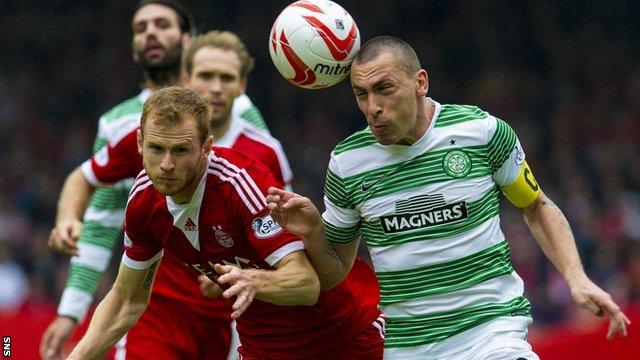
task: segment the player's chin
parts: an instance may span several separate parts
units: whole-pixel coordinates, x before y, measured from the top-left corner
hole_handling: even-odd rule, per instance
[[[379,144],[386,146],[395,144],[399,141],[393,137],[389,136],[386,134],[379,133],[373,132],[374,136]]]
[[[179,193],[181,189],[177,186],[175,185],[167,184],[164,182],[159,181],[155,181],[153,184],[157,191],[166,196],[171,196],[175,195]]]

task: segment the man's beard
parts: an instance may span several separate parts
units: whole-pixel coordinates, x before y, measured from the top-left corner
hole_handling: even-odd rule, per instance
[[[165,55],[157,62],[150,61],[143,55],[144,51],[138,53],[141,65],[146,78],[150,80],[158,86],[175,85],[174,83],[179,79],[181,56],[183,48],[182,43],[178,41],[176,44],[166,49]]]
[[[211,133],[215,133],[226,125],[231,116],[231,109],[229,109],[229,111],[224,114],[217,116],[213,116],[210,118],[209,125],[209,129]]]

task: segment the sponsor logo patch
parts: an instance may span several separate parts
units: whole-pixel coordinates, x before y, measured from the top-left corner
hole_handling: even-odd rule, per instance
[[[516,143],[515,148],[516,154],[515,161],[517,165],[521,165],[524,163],[525,159],[525,154],[520,144],[518,143]]]
[[[380,220],[383,231],[388,234],[397,233],[446,224],[463,220],[468,217],[467,205],[465,201],[449,204],[446,203],[442,194],[435,194],[433,195],[423,195],[414,197],[407,200],[401,200],[396,203],[396,214],[392,215],[381,216]]]
[[[254,219],[252,223],[252,227],[257,238],[262,239],[272,237],[283,231],[282,227],[269,215]]]

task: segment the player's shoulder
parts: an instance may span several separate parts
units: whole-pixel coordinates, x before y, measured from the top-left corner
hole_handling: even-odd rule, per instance
[[[481,123],[490,118],[490,114],[479,107],[474,105],[456,104],[442,104],[440,107],[440,111],[434,125],[435,128],[442,128],[472,122],[478,122]]]
[[[266,205],[265,196],[267,190],[269,186],[277,186],[278,184],[270,170],[259,162],[241,152],[235,150],[230,148],[218,147],[213,147],[209,159],[207,171],[209,175],[214,175],[209,177],[208,184],[216,183],[216,190],[222,192],[238,201],[243,203],[252,213],[256,214],[263,210]]]
[[[269,133],[263,130],[250,125],[246,125],[248,126],[243,126],[240,132],[238,140],[242,139],[243,142],[245,142],[244,146],[249,147],[266,148],[275,151],[282,151],[282,145],[280,141],[274,137]]]
[[[234,101],[232,109],[232,115],[248,125],[254,127],[259,130],[269,133],[268,127],[261,113],[257,107],[253,104],[249,97],[245,94],[240,94]]]
[[[223,164],[241,169],[246,167],[253,162],[253,159],[249,156],[239,151],[232,148],[217,146],[212,146],[212,150],[209,159],[210,167],[212,163],[214,164]]]
[[[142,170],[135,179],[130,191],[127,202],[127,212],[133,214],[137,217],[144,216],[152,213],[148,210],[158,203],[163,203],[166,201],[164,196],[155,189],[151,180],[145,170]]]
[[[344,153],[349,151],[365,147],[370,146],[377,143],[376,139],[370,129],[368,127],[364,129],[356,132],[349,136],[345,139],[338,143],[332,152],[332,155],[336,156]]]
[[[134,97],[128,99],[112,108],[100,117],[98,137],[109,142],[116,142],[120,139],[139,126],[144,102],[150,93],[150,90],[145,90]]]
[[[270,173],[271,171],[253,157],[235,149],[230,148],[213,146],[211,154],[209,158],[209,169],[215,169],[221,171],[228,176],[241,176],[255,178],[261,178]]]
[[[112,122],[123,117],[130,116],[141,115],[144,103],[144,102],[148,96],[147,92],[151,92],[145,89],[140,93],[136,95],[123,101],[110,109],[102,115],[101,119],[107,123]]]

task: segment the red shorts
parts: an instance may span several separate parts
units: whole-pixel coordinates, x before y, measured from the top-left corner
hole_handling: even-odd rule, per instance
[[[306,360],[382,360],[384,348],[384,318],[381,316],[372,323],[372,324],[350,340],[345,342],[340,346],[325,353],[315,355],[305,359]],[[263,357],[250,357],[252,355],[242,354],[242,345],[239,349],[241,360],[270,360]],[[339,341],[339,339],[328,339],[325,341]]]
[[[203,316],[202,312],[194,311],[182,302],[175,301],[162,297],[152,296],[149,306],[136,324],[117,345],[115,359],[140,360],[152,359],[156,360],[195,359],[218,360],[226,360],[229,352],[231,337],[231,319],[227,313],[215,317],[209,316]]]

